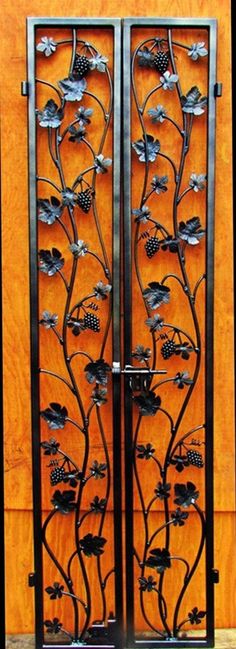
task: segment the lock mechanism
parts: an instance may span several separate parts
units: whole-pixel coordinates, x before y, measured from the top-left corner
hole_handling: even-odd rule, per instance
[[[138,368],[131,365],[125,365],[124,369],[120,368],[120,362],[113,362],[112,371],[115,374],[123,374],[129,377],[129,383],[130,389],[134,392],[139,392],[148,391],[150,386],[153,375],[162,375],[167,373],[167,370],[163,369],[157,370],[152,370],[146,367],[142,368]]]

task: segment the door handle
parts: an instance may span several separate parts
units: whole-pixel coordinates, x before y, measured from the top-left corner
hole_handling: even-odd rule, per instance
[[[146,367],[142,368],[135,367],[131,365],[126,365],[122,370],[119,362],[114,361],[112,367],[112,373],[116,374],[129,376],[129,385],[132,391],[144,391],[149,389],[151,381],[153,375],[162,375],[167,373],[167,370],[163,369],[157,370],[152,370]]]

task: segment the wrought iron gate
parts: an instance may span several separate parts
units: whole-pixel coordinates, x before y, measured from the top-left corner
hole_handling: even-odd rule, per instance
[[[180,19],[124,19],[123,83],[121,96],[121,20],[112,19],[28,19],[28,83],[23,85],[23,94],[29,94],[29,133],[32,395],[35,572],[29,578],[35,588],[37,649],[48,646],[135,646],[213,646],[213,585],[217,575],[213,568],[212,374],[213,290],[213,246],[215,99],[221,88],[215,83],[216,21]],[[124,212],[124,284],[120,285],[120,256],[121,208]],[[121,490],[122,478],[122,408],[125,420],[125,489]],[[123,572],[125,576],[127,640],[123,641]],[[125,501],[125,560],[122,564],[122,497]],[[124,294],[124,332],[120,325],[120,287]],[[124,359],[120,351],[120,330],[124,336]],[[123,142],[123,166],[120,170],[121,142]],[[124,409],[120,392],[124,380]]]

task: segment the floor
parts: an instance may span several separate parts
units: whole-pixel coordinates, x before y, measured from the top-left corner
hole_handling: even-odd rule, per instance
[[[215,645],[215,649],[236,649],[236,629],[217,629],[215,633],[216,638]],[[30,635],[11,635],[7,636],[6,649],[34,649],[34,636]]]

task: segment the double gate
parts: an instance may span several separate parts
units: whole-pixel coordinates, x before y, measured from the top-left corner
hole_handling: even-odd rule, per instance
[[[188,647],[213,646],[213,591],[218,572],[213,570],[212,377],[215,99],[221,88],[216,82],[216,20],[181,19],[66,19],[28,18],[28,82],[22,85],[29,102],[29,192],[30,214],[32,410],[35,570],[29,582],[35,588],[37,649],[68,646],[105,647]]]

